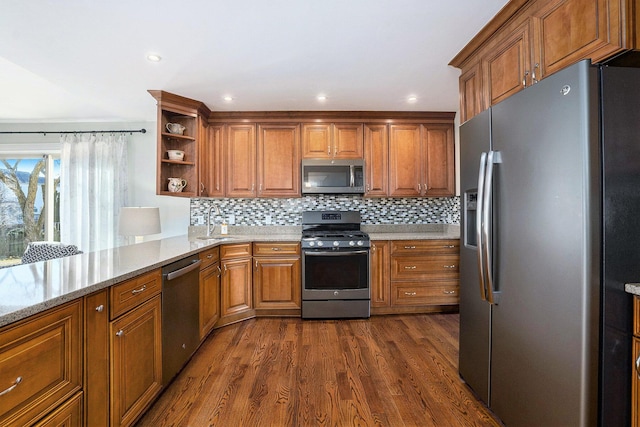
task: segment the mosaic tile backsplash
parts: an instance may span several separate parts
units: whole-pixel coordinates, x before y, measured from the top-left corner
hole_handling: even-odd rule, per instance
[[[222,213],[222,217],[217,216],[215,220],[229,219],[231,214],[235,219],[235,225],[257,226],[262,225],[301,225],[301,212],[309,210],[355,210],[361,213],[362,223],[371,225],[380,224],[460,224],[460,197],[424,198],[366,198],[361,196],[345,195],[316,195],[297,198],[284,199],[248,198],[244,199],[232,198],[192,198],[190,204],[190,226],[206,225],[209,207],[215,204]]]

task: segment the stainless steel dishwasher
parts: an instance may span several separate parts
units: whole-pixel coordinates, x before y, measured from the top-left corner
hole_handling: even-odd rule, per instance
[[[162,270],[163,278],[162,301],[162,331],[163,385],[167,385],[186,363],[195,351],[199,343],[199,267],[201,262],[199,257],[195,255],[164,266]]]

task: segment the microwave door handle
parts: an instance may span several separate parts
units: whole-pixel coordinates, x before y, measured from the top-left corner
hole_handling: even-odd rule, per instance
[[[483,217],[483,209],[482,209],[484,194],[484,189],[486,174],[486,169],[487,153],[483,152],[480,157],[478,180],[477,184],[476,231],[476,244],[478,268],[479,277],[480,293],[481,299],[486,301],[486,289],[484,265],[484,246],[482,230],[484,224]]]
[[[349,170],[350,168],[350,187],[354,187],[355,185],[355,169],[354,165],[350,165]]]

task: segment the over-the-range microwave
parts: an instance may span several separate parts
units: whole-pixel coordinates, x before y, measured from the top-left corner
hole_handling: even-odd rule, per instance
[[[360,159],[302,159],[302,194],[339,194],[343,193],[358,194],[364,194],[364,160]]]

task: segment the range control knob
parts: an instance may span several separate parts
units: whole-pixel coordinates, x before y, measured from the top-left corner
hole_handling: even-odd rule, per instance
[[[354,246],[357,244],[353,241],[349,241],[349,246]]]
[[[339,242],[337,241],[333,241],[333,245],[334,247],[338,247],[339,246]]]
[[[363,244],[363,240],[362,242],[361,240],[357,242],[358,247],[359,246],[363,246],[364,242]]]
[[[317,244],[318,246],[322,246],[325,244],[321,241],[318,241]]]
[[[315,242],[313,241],[311,241],[307,244],[311,247],[315,246]]]

